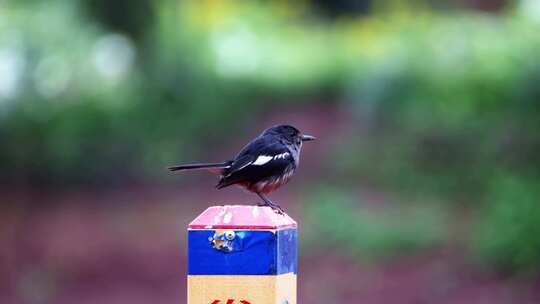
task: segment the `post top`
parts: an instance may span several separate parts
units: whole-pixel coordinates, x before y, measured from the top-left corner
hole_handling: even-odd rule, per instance
[[[274,212],[270,207],[264,206],[226,205],[224,206],[214,206],[207,209],[197,217],[189,224],[188,228],[193,229],[251,229],[255,230],[284,228],[289,227],[296,227],[297,223],[290,217],[286,214],[281,215]]]

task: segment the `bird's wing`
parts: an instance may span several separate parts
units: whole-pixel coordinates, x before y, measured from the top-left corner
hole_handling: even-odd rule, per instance
[[[270,141],[267,139],[262,138],[256,140],[244,148],[237,157],[229,169],[225,173],[223,177],[216,187],[221,188],[238,183],[254,183],[268,177],[282,175],[288,166],[295,165],[291,160],[291,154],[286,146],[277,141]]]
[[[236,158],[233,162],[231,166],[226,172],[226,176],[238,171],[253,163],[255,158],[253,155],[243,155],[241,156]]]

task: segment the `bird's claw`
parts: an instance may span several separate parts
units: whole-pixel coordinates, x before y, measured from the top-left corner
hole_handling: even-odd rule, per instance
[[[284,211],[279,205],[275,204],[269,204],[269,207],[273,209],[272,210],[276,213],[280,215],[284,215],[285,213]]]
[[[275,205],[277,206],[271,206],[271,207],[275,213],[276,213],[280,215],[284,215],[285,213],[283,209],[279,206]]]
[[[261,202],[256,205],[263,207],[263,206],[267,206],[271,208],[276,214],[283,215],[285,214],[284,210],[278,205],[276,204],[272,204],[265,202]]]

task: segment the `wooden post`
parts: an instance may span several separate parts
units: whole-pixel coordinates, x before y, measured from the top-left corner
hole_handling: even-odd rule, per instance
[[[296,304],[297,242],[297,223],[287,215],[276,214],[270,207],[248,206],[216,206],[209,208],[190,223],[188,229],[188,304]]]

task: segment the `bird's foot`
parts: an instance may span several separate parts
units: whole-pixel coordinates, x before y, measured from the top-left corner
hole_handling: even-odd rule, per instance
[[[262,202],[258,203],[258,206],[267,206],[271,208],[274,212],[278,214],[283,215],[285,214],[284,210],[277,204],[273,203]]]
[[[278,205],[272,205],[274,206],[270,206],[273,210],[276,213],[280,215],[284,215],[285,213],[283,209]]]

